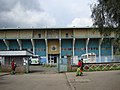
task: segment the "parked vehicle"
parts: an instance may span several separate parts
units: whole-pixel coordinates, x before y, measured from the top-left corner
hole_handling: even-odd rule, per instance
[[[30,64],[35,64],[36,65],[40,64],[40,56],[39,55],[35,55],[31,57],[30,58]]]
[[[84,63],[96,63],[96,54],[94,53],[88,53],[86,54],[82,54],[81,57],[82,58]]]

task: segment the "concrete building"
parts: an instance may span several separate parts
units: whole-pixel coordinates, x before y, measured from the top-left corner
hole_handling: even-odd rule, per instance
[[[26,29],[22,28],[1,28],[0,31],[0,51],[20,51],[25,50],[29,51],[33,53],[33,55],[38,55],[41,57],[41,61],[44,63],[52,63],[54,64],[58,62],[58,60],[67,58],[68,56],[73,57],[77,57],[79,58],[82,54],[89,53],[95,53],[97,57],[96,62],[103,62],[107,61],[108,62],[112,60],[113,58],[113,46],[112,41],[114,38],[114,33],[111,34],[111,36],[106,37],[102,35],[97,31],[93,30],[93,28],[78,28],[74,27],[72,28],[24,28]],[[104,40],[108,40],[106,39],[111,40],[108,42],[104,42]],[[73,61],[72,63],[74,64]]]

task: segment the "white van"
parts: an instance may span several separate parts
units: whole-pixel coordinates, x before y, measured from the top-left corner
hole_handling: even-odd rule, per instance
[[[82,54],[81,57],[83,59],[83,63],[96,63],[96,54],[94,53],[88,53],[86,54]]]
[[[30,61],[31,63],[29,64],[40,64],[40,59],[39,55],[35,55],[31,57],[30,56]]]

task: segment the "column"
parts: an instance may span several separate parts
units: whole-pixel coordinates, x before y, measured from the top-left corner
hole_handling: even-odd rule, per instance
[[[21,51],[22,49],[22,44],[21,40],[17,39],[18,44],[20,48]]]
[[[111,58],[113,61],[113,50],[114,52],[113,45],[113,40],[111,40]]]
[[[48,65],[48,46],[47,39],[45,39],[46,47],[46,59]]]
[[[59,40],[59,52],[60,54],[59,57],[61,61],[61,37]]]
[[[33,49],[33,55],[35,55],[35,44],[33,39],[31,39],[31,41]]]
[[[74,58],[74,54],[75,50],[74,52],[75,44],[75,38],[73,38],[73,56]]]
[[[99,41],[99,62],[101,62],[101,46],[103,39],[102,37]]]
[[[88,46],[90,38],[87,38],[86,43],[86,55],[88,52]]]
[[[9,41],[8,41],[4,39],[3,40],[7,48],[8,51],[9,49]]]
[[[59,48],[60,52],[58,53],[60,53],[59,58],[61,61],[61,30],[59,30]]]

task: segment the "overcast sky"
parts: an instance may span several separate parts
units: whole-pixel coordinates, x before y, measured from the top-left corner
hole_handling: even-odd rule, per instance
[[[94,3],[96,3],[97,0],[0,0],[0,28],[6,27],[9,28],[14,28],[19,27],[23,28],[32,27],[72,27],[74,26],[79,27],[83,27],[92,26],[92,21],[90,17],[91,15],[90,5]]]

